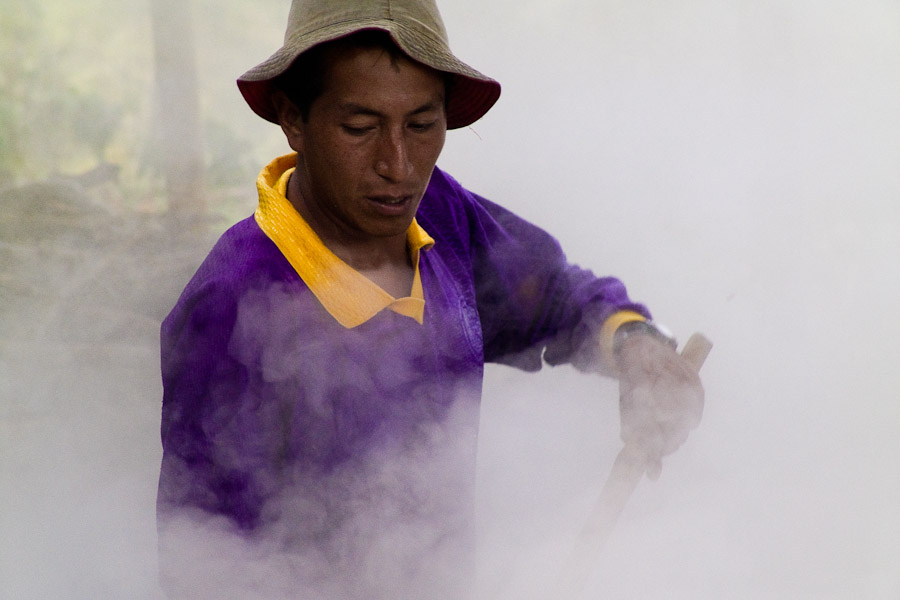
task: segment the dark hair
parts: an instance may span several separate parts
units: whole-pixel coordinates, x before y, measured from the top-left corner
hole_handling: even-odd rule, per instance
[[[273,80],[274,86],[285,94],[288,99],[297,107],[303,121],[307,121],[312,103],[325,91],[325,59],[329,51],[334,48],[347,47],[370,49],[379,49],[385,52],[391,60],[392,64],[396,64],[400,59],[412,60],[397,45],[386,31],[377,29],[369,29],[355,32],[347,36],[316,45],[300,55],[286,71]],[[445,76],[445,106],[455,77],[450,73],[438,72]]]

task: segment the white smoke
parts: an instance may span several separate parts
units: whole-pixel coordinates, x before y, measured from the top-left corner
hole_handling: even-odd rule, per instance
[[[547,228],[559,237],[572,259],[600,273],[616,275],[682,338],[700,328],[717,343],[703,371],[708,392],[704,422],[685,447],[665,462],[660,481],[640,484],[598,560],[584,598],[866,598],[892,600],[900,596],[900,374],[900,322],[893,314],[900,292],[900,236],[900,116],[900,7],[890,0],[763,2],[530,2],[455,0],[441,5],[453,46],[463,59],[504,83],[504,96],[492,112],[469,130],[452,133],[440,165],[467,186]],[[157,598],[154,502],[160,459],[157,349],[142,343],[109,343],[104,351],[31,338],[19,329],[0,351],[0,598]],[[618,451],[615,387],[563,368],[531,375],[500,368],[489,370],[482,412],[478,466],[480,550],[477,581],[483,598],[553,597],[553,583]],[[275,131],[244,108],[231,80],[273,50],[281,36],[287,1],[253,12],[257,21],[230,21],[214,5],[197,4],[202,84],[215,91],[223,115],[246,128],[248,139],[260,141],[260,164],[282,149]],[[47,255],[47,273],[63,282],[59,257]],[[22,307],[21,319],[4,319],[4,328],[31,318],[41,307]],[[252,180],[247,182],[247,215],[253,208]]]

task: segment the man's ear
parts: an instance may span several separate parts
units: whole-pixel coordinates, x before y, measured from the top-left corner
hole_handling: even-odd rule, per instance
[[[297,153],[302,152],[303,128],[302,115],[294,103],[279,89],[272,90],[272,102],[278,116],[278,120],[290,146]]]

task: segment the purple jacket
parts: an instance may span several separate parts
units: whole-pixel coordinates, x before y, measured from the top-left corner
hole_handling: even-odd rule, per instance
[[[569,264],[555,238],[502,208],[465,190],[449,176],[436,168],[416,218],[436,243],[419,257],[425,301],[424,325],[386,310],[353,330],[342,327],[324,309],[252,218],[237,223],[220,238],[162,325],[161,339],[163,384],[162,437],[164,451],[157,505],[161,522],[181,509],[222,517],[248,536],[276,530],[300,546],[308,543],[326,548],[331,561],[349,556],[336,540],[361,506],[380,506],[379,514],[415,514],[423,521],[439,520],[446,531],[463,531],[470,515],[478,414],[484,362],[501,362],[531,371],[548,364],[572,363],[584,367],[598,362],[596,338],[604,318],[623,308],[650,316],[644,308],[631,302],[619,280],[599,277]],[[366,537],[359,531],[393,526],[382,521],[376,526],[353,525],[354,539]]]

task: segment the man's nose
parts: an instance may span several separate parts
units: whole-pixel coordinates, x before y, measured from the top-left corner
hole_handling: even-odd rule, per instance
[[[402,132],[398,131],[388,131],[383,134],[380,142],[375,164],[375,172],[383,178],[393,182],[400,182],[409,177],[413,170],[410,160],[406,141]]]

